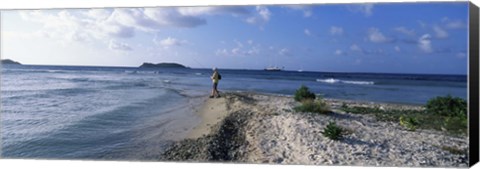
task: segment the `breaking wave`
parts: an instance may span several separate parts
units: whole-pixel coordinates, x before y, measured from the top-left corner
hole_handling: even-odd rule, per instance
[[[331,78],[327,78],[329,79],[316,79],[317,82],[328,83],[334,84],[335,83],[353,84],[360,85],[373,85],[376,83],[372,81],[355,81],[343,80]]]

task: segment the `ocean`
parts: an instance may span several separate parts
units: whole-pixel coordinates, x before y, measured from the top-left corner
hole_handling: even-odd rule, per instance
[[[69,159],[137,160],[157,160],[164,149],[174,141],[184,138],[190,129],[200,123],[200,118],[195,115],[195,108],[199,107],[202,100],[207,99],[212,86],[210,78],[212,69],[177,69],[173,68],[149,69],[114,67],[106,67],[7,65],[1,65],[1,115],[1,158]],[[408,74],[356,73],[304,72],[289,71],[269,72],[261,70],[231,70],[219,69],[222,79],[219,84],[219,91],[246,91],[284,95],[291,95],[302,85],[308,86],[311,91],[326,98],[421,105],[433,97],[450,95],[467,99],[467,75],[430,75]]]

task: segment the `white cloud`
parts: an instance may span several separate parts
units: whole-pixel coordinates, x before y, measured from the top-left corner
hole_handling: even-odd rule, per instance
[[[91,9],[93,10],[89,10],[85,12],[84,11],[84,15],[89,17],[91,18],[95,18],[99,20],[106,20],[109,16],[110,18],[110,16],[112,12],[110,10],[104,9]]]
[[[467,57],[466,53],[462,52],[460,52],[456,54],[456,57],[462,59],[462,58],[466,58]]]
[[[429,53],[433,52],[431,41],[431,37],[430,34],[425,34],[421,36],[418,40],[418,46],[422,52]]]
[[[134,36],[136,31],[150,32],[158,30],[165,27],[195,27],[206,23],[205,19],[180,14],[175,8],[121,8],[119,9],[100,9],[61,11],[49,11],[45,12],[37,11],[23,11],[19,12],[22,19],[26,21],[35,22],[41,24],[43,28],[39,31],[45,32],[46,37],[57,39],[61,41],[84,41],[89,42],[94,40],[98,40],[107,44],[114,44],[109,42],[111,38],[130,38]]]
[[[466,28],[467,26],[467,24],[461,20],[452,20],[447,17],[444,17],[442,20],[443,25],[444,23],[445,28],[450,29],[459,29]]]
[[[344,32],[342,27],[331,26],[330,30],[330,34],[333,35],[343,35],[343,31]]]
[[[158,38],[154,38],[154,40],[153,40],[155,44],[160,45],[166,48],[168,48],[172,46],[180,46],[185,44],[188,42],[185,40],[181,40],[169,37],[168,38],[160,40],[156,39]]]
[[[237,55],[242,54],[241,50],[239,49],[241,48],[235,48],[231,50],[231,53],[235,55]]]
[[[309,17],[313,15],[313,12],[311,10],[307,10],[305,11],[304,12],[304,17]]]
[[[250,17],[246,19],[246,22],[252,24],[256,24],[262,26],[267,23],[270,19],[271,15],[272,15],[268,8],[261,6],[256,6],[256,11],[258,13],[254,16]]]
[[[187,16],[191,16],[210,15],[229,14],[234,15],[232,16],[237,16],[249,14],[249,11],[245,8],[241,6],[228,6],[222,7],[218,6],[216,7],[179,7],[178,10],[180,14]]]
[[[418,24],[423,28],[426,28],[427,26],[428,25],[424,22],[420,20],[417,20]]]
[[[358,52],[362,52],[364,50],[356,44],[352,44],[354,45],[351,45],[350,50]]]
[[[352,12],[357,13],[361,13],[368,17],[369,16],[373,15],[373,11],[374,5],[372,4],[366,3],[364,4],[360,4],[348,6],[348,9]]]
[[[434,28],[433,29],[437,38],[447,38],[449,36],[448,32],[443,29],[440,27],[436,25],[432,27]]]
[[[289,49],[288,48],[284,48],[280,50],[279,51],[278,53],[283,56],[290,56],[291,54]]]
[[[235,40],[234,41],[237,46],[237,48],[243,48],[243,43],[239,42],[241,41]]]
[[[287,5],[284,7],[286,7],[292,10],[302,11],[303,12],[303,16],[306,17],[311,17],[313,14],[311,7],[307,5]]]
[[[257,10],[259,15],[264,19],[262,20],[269,21],[270,19],[271,14],[270,12],[266,7],[257,6],[256,9]]]
[[[120,42],[117,42],[113,40],[110,40],[109,45],[109,49],[114,50],[129,51],[133,50],[128,44]]]
[[[254,47],[250,49],[245,53],[248,55],[256,55],[260,53],[260,50],[256,47]]]
[[[229,54],[227,50],[223,50],[217,51],[217,54],[226,55],[239,56],[254,55],[259,54],[259,50],[256,48],[252,48],[248,50],[244,50],[240,48],[233,48],[231,51],[231,55],[230,52]]]
[[[339,49],[338,49],[333,53],[336,55],[341,55],[345,53],[341,50]]]
[[[214,53],[218,56],[225,56],[229,55],[229,51],[228,53],[227,49],[219,49]]]
[[[378,28],[370,28],[368,31],[368,38],[371,42],[378,43],[382,43],[387,42],[390,40],[387,37],[382,34]]]
[[[10,39],[27,39],[29,40],[37,38],[52,38],[51,32],[48,32],[40,30],[33,32],[28,32],[10,31],[6,31],[2,30],[1,34],[3,38],[4,37]]]
[[[467,27],[465,23],[462,21],[454,21],[446,23],[446,28],[451,29],[458,29],[465,28]]]
[[[245,45],[241,42],[237,40],[234,40],[234,42],[236,45],[236,46],[229,50],[230,49],[217,49],[215,52],[216,55],[221,56],[241,56],[254,55],[258,55],[260,52],[259,45],[254,43],[254,41],[252,40],[248,40],[245,42],[249,45]]]
[[[106,9],[75,10],[49,11],[44,12],[39,10],[25,11],[19,11],[21,18],[26,21],[35,22],[41,24],[43,28],[41,31],[48,32],[48,37],[72,41],[83,41],[100,40],[108,44],[110,39],[115,38],[130,38],[134,36],[136,31],[147,32],[155,32],[167,27],[176,27],[191,28],[207,24],[205,19],[201,17],[206,15],[229,14],[236,16],[245,15],[250,13],[245,7],[181,7],[177,8],[173,7],[160,7],[158,8],[128,8]],[[263,8],[258,8],[260,18],[268,20],[270,16],[269,11]]]
[[[401,50],[402,49],[398,46],[395,46],[394,49],[396,52],[400,52]]]
[[[404,34],[408,36],[415,36],[416,33],[415,32],[413,29],[408,29],[404,27],[397,27],[395,28],[394,29],[394,30]]]
[[[202,18],[194,16],[187,15],[183,15],[174,8],[145,8],[145,9],[132,13],[130,16],[134,18],[133,22],[137,25],[148,29],[157,30],[164,27],[183,27],[188,28],[195,27],[206,24],[206,20]]]
[[[304,29],[304,34],[308,36],[312,36],[312,34],[309,29]]]

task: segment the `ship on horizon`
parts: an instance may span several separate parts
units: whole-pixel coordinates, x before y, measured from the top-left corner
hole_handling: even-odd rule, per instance
[[[284,67],[280,67],[282,68],[275,66],[271,67],[268,67],[263,70],[268,71],[281,71],[285,68]]]

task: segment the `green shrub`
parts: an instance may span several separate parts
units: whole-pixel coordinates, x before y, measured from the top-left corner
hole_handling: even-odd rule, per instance
[[[466,117],[462,116],[458,116],[456,117],[446,117],[444,118],[444,122],[442,126],[443,128],[444,129],[450,132],[455,133],[460,133],[467,134],[468,128],[468,120]]]
[[[296,91],[294,97],[295,101],[312,100],[314,100],[316,98],[315,94],[309,91],[309,88],[303,85],[297,90]]]
[[[445,116],[452,116],[450,117],[457,116],[465,116],[466,118],[467,112],[467,103],[464,99],[457,97],[453,97],[449,95],[445,97],[436,97],[434,98],[429,100],[426,105],[426,111],[433,114]]]
[[[327,128],[324,128],[323,132],[320,133],[324,134],[322,135],[330,139],[335,140],[339,140],[343,137],[344,129],[338,126],[337,126],[335,122],[331,122],[325,127]]]
[[[307,112],[320,113],[324,114],[330,112],[330,111],[329,107],[326,102],[322,99],[312,100],[308,99],[302,101],[302,105],[296,107],[293,109],[297,112]]]
[[[377,120],[383,121],[398,122],[400,121],[400,125],[410,130],[423,129],[431,129],[440,131],[444,131],[452,135],[465,135],[468,131],[468,120],[466,110],[466,101],[462,99],[449,96],[445,97],[438,97],[432,99],[425,105],[426,109],[410,109],[398,109],[394,108],[384,109],[380,109],[377,107],[370,107],[350,106],[345,104],[340,107],[344,112],[355,114],[370,114],[375,116]],[[449,108],[452,111],[448,111]]]
[[[404,126],[405,127],[409,130],[411,131],[415,131],[416,130],[418,125],[419,125],[419,123],[417,119],[413,117],[409,117],[401,116],[400,119],[400,125]]]

